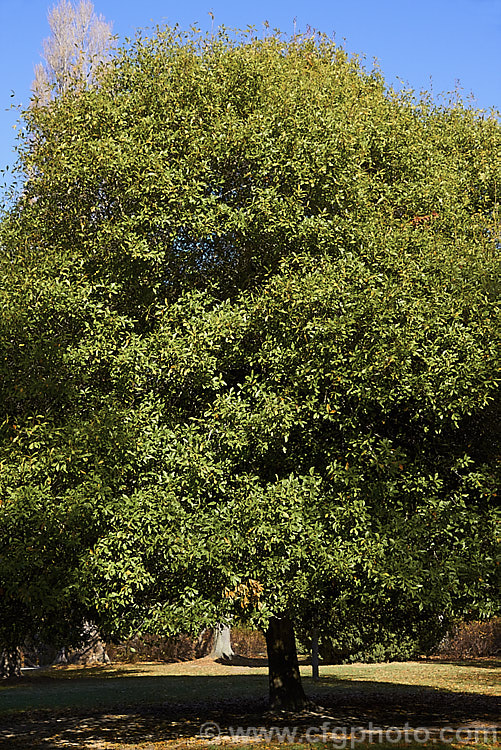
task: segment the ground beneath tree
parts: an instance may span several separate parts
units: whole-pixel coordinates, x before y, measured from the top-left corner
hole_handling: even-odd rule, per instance
[[[128,696],[123,705],[116,701],[112,708],[99,704],[101,690],[108,674],[112,680],[117,671],[103,669],[100,673],[103,677],[88,679],[86,684],[95,684],[96,706],[22,711],[6,715],[0,722],[0,748],[16,750],[75,748],[93,750],[150,750],[222,743],[235,743],[234,732],[241,728],[247,741],[259,739],[271,729],[292,728],[297,742],[306,737],[311,741],[334,732],[334,737],[353,734],[353,728],[426,727],[434,737],[441,727],[495,727],[501,715],[500,699],[495,686],[491,690],[493,669],[487,661],[485,670],[477,669],[473,674],[489,674],[482,692],[461,692],[423,684],[423,674],[433,674],[433,663],[420,672],[420,666],[402,665],[399,673],[390,665],[371,665],[371,670],[347,666],[347,675],[366,675],[358,680],[333,677],[332,688],[322,679],[320,685],[307,680],[306,691],[323,709],[297,714],[272,714],[268,712],[265,698],[250,695],[245,681],[253,670],[263,671],[263,660],[242,660],[234,665],[217,664],[208,658],[191,662],[161,666],[178,687],[165,701],[160,690],[157,701],[133,704]],[[135,665],[134,669],[148,681],[160,665]],[[217,678],[233,679],[234,690],[222,698]],[[41,692],[54,686],[54,678],[41,675],[34,683]],[[412,682],[413,673],[417,684],[400,684],[387,682],[390,675],[408,674],[407,683]],[[62,686],[79,688],[85,681],[79,670],[77,680],[70,679]],[[196,685],[203,685],[203,692],[187,698],[184,688]],[[451,674],[464,675],[469,668],[451,666]],[[381,682],[365,679],[373,674],[382,676]],[[65,670],[64,677],[72,674],[72,670]]]

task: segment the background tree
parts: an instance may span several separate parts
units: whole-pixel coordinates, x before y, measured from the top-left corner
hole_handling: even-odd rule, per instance
[[[22,166],[30,177],[21,200],[3,220],[1,483],[5,498],[0,517],[3,642],[17,644],[22,634],[57,627],[64,640],[66,623],[93,619],[111,635],[141,630],[176,632],[243,617],[266,631],[270,662],[270,697],[273,706],[299,708],[305,704],[295,656],[294,627],[327,629],[337,614],[376,610],[393,601],[411,613],[492,614],[499,605],[496,525],[499,446],[499,269],[496,256],[501,134],[498,122],[457,106],[443,109],[387,90],[378,72],[369,73],[325,37],[253,39],[252,35],[203,37],[166,28],[118,52],[96,87],[26,112],[27,130],[37,134],[36,148],[29,139],[21,147]],[[55,571],[50,585],[38,585],[44,569]]]
[[[66,0],[61,0],[49,10],[48,19],[51,34],[43,43],[42,62],[35,66],[35,77],[32,86],[37,104],[46,104],[55,97],[66,92],[71,88],[80,89],[95,82],[95,73],[100,64],[109,58],[112,42],[112,25],[101,15],[95,15],[93,3],[88,0],[80,0],[77,6]]]

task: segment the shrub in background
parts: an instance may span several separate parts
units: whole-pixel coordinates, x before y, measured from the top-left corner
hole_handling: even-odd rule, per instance
[[[437,650],[438,655],[455,659],[497,656],[501,656],[501,616],[485,622],[464,622],[454,625],[441,642]]]
[[[376,607],[364,607],[361,602],[345,600],[344,606],[331,613],[329,621],[319,631],[319,652],[324,663],[336,664],[362,662],[404,661],[427,654],[432,653],[447,631],[451,622],[429,611],[409,608],[401,604],[396,596],[389,596]],[[311,625],[306,621],[300,637],[302,645],[308,653],[311,648]]]
[[[132,638],[116,644],[109,644],[106,649],[111,662],[122,662],[131,663],[151,661],[176,662],[187,661],[208,656],[211,652],[213,641],[213,633],[211,629],[206,629],[196,638],[186,634],[181,634],[171,637],[152,634],[137,634]],[[266,655],[266,642],[262,632],[246,628],[232,628],[231,635],[233,649],[237,655],[249,658]]]
[[[174,662],[187,661],[205,656],[209,653],[212,643],[212,632],[206,629],[198,638],[185,634],[169,637],[153,634],[137,634],[132,638],[116,644],[107,645],[107,652],[111,662],[122,662],[131,663],[153,661]]]
[[[261,656],[266,656],[267,652],[265,636],[262,631],[248,628],[232,628],[231,635],[233,649],[237,655],[249,658],[253,658]]]

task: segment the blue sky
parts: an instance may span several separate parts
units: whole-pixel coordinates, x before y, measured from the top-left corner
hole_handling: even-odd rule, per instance
[[[476,107],[501,109],[501,0],[425,0],[410,2],[403,0],[305,0],[256,0],[242,4],[225,0],[186,0],[176,3],[159,0],[94,0],[95,10],[113,23],[114,32],[121,38],[134,35],[134,29],[166,22],[187,28],[195,22],[203,29],[211,26],[210,11],[215,14],[215,23],[241,28],[251,25],[262,31],[264,21],[287,33],[292,33],[294,17],[299,30],[311,26],[332,36],[350,52],[365,55],[369,68],[376,57],[387,82],[393,85],[399,78],[416,90],[431,89],[435,95],[455,89],[458,81],[465,95],[474,94]],[[39,62],[43,38],[48,35],[47,10],[55,3],[44,0],[0,0],[0,170],[14,161],[15,131],[13,127],[18,116],[10,105],[25,106],[29,100],[34,65]]]

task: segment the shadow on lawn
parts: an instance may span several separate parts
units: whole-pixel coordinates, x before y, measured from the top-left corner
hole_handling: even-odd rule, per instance
[[[230,735],[230,727],[300,727],[299,732],[328,723],[332,732],[338,728],[367,727],[370,722],[383,729],[390,727],[440,727],[495,726],[501,712],[500,699],[496,696],[466,693],[452,693],[436,688],[380,682],[345,681],[332,677],[323,678],[318,684],[305,679],[306,692],[324,708],[317,712],[290,716],[267,713],[266,699],[266,675],[194,676],[151,676],[135,677],[132,667],[126,676],[99,683],[100,690],[105,683],[110,689],[101,696],[102,708],[96,708],[96,693],[98,682],[95,678],[62,681],[67,688],[74,687],[74,697],[93,694],[94,702],[87,707],[77,702],[72,708],[23,711],[4,716],[0,721],[0,747],[12,750],[25,750],[43,747],[49,749],[106,747],[103,742],[123,743],[127,748],[136,743],[147,749],[149,742],[178,740],[180,744],[199,735],[201,724],[213,722],[220,726],[223,735]],[[33,684],[43,693],[60,680],[39,676]],[[191,699],[186,692],[186,684],[191,687]],[[247,690],[242,694],[243,679]]]
[[[268,667],[268,659],[265,657],[247,657],[236,654],[230,660],[225,658],[217,659],[216,662],[222,664],[226,666],[242,666],[254,668],[261,667]]]

